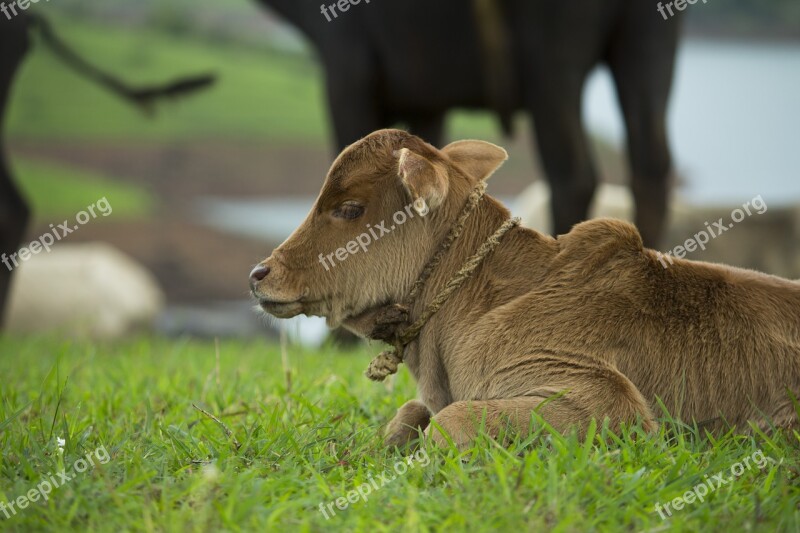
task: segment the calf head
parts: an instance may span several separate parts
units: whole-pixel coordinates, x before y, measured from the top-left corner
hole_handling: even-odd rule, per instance
[[[285,242],[251,272],[250,283],[252,293],[264,311],[279,318],[288,318],[301,314],[325,317],[331,327],[337,326],[344,320],[374,308],[402,300],[477,183],[489,177],[508,157],[503,149],[482,141],[461,141],[440,150],[405,132],[397,130],[382,130],[372,134],[345,149],[332,165],[318,198],[305,220]]]

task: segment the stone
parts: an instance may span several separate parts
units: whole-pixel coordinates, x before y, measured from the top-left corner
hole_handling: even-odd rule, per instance
[[[13,279],[5,330],[11,334],[41,334],[52,333],[74,337],[86,337],[100,339],[116,339],[151,326],[164,307],[165,297],[152,274],[120,251],[104,243],[58,244],[49,252],[43,252],[33,256],[17,268]]]

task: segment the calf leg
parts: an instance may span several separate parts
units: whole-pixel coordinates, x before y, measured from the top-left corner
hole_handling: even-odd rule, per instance
[[[385,433],[385,444],[389,446],[404,447],[419,436],[420,431],[425,430],[430,421],[431,414],[425,404],[418,400],[411,400],[402,406],[387,426]]]
[[[800,430],[800,418],[798,418],[798,412],[794,399],[796,395],[789,396],[787,393],[787,397],[778,403],[768,415],[766,420],[759,420],[757,425],[763,431],[767,431],[773,428],[781,430],[785,430],[789,433],[794,430]]]
[[[483,425],[487,434],[496,439],[504,428],[512,434],[527,435],[531,429],[531,414],[537,412],[552,428],[561,433],[574,428],[582,435],[592,419],[608,419],[612,428],[617,429],[623,424],[633,424],[639,420],[647,431],[655,430],[657,425],[648,404],[635,386],[622,374],[614,370],[612,374],[594,375],[588,380],[565,385],[540,387],[527,396],[505,399],[455,402],[436,414],[432,420],[462,449],[475,439]],[[443,434],[432,425],[425,431],[426,437],[439,445],[444,445],[447,441]]]

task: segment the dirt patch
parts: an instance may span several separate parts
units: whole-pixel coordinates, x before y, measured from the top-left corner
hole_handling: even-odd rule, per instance
[[[39,160],[50,161],[96,172],[113,179],[145,185],[166,204],[200,196],[220,196],[239,197],[285,195],[317,195],[332,157],[324,148],[309,146],[264,146],[264,144],[205,141],[190,143],[45,143],[21,142],[11,143],[11,154]]]

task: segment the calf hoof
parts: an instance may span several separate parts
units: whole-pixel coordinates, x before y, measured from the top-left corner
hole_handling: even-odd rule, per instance
[[[426,429],[430,421],[431,414],[427,407],[419,400],[412,400],[403,405],[397,412],[395,416],[389,423],[386,428],[384,436],[384,443],[388,446],[404,449],[416,441],[419,437],[421,432]]]

